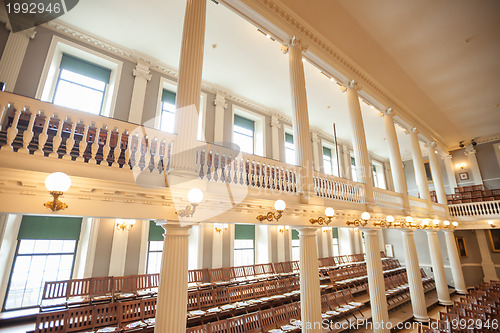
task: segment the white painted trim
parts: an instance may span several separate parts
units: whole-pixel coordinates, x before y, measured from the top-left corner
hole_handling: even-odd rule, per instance
[[[53,98],[57,79],[59,71],[59,66],[63,52],[83,59],[96,64],[111,69],[111,74],[110,79],[106,89],[102,108],[100,114],[104,116],[112,118],[114,114],[123,64],[123,62],[99,52],[95,51],[63,38],[57,36],[53,36],[44,65],[36,93],[35,98],[45,101],[51,102]]]
[[[197,251],[199,244],[200,233],[200,229],[199,225],[194,225],[189,229],[188,246],[189,246],[188,251],[188,269],[191,270],[200,268],[198,265],[199,262],[198,255],[199,252]]]
[[[109,276],[123,276],[126,262],[126,256],[128,240],[129,232],[124,230],[117,230],[114,221],[113,230],[113,236],[109,267]]]
[[[18,243],[17,236],[18,235],[23,215],[17,214],[10,214],[7,218],[4,235],[0,249],[0,272],[4,272],[0,276],[0,306],[3,306],[7,290],[8,283],[11,272],[16,250],[17,244]]]
[[[142,220],[141,223],[141,233],[140,248],[139,261],[138,274],[146,274],[148,256],[149,238],[150,220]]]
[[[259,156],[266,157],[266,130],[267,124],[265,124],[265,116],[248,109],[232,103],[231,130],[231,142],[234,142],[234,130],[234,116],[235,114],[240,116],[255,121],[254,142],[254,154]]]
[[[75,255],[75,259],[73,273],[71,278],[76,279],[84,278],[85,269],[88,253],[89,255],[89,246],[91,234],[92,222],[92,218],[87,218],[83,217],[82,220],[79,240]]]

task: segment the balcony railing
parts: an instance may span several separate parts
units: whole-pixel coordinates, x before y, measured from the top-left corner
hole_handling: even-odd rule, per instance
[[[56,160],[61,159],[80,165],[93,164],[106,168],[127,169],[133,171],[135,178],[140,174],[160,175],[160,185],[164,185],[164,171],[169,169],[172,157],[172,150],[176,135],[119,120],[77,111],[32,99],[8,93],[0,93],[0,151],[10,151],[25,155],[36,155]],[[207,143],[203,143],[192,153],[196,154],[196,171],[200,179],[210,183],[229,184],[271,193],[297,194],[301,167],[262,157],[239,152],[230,148]],[[365,203],[365,185],[345,179],[314,172],[313,177],[314,192],[318,197],[354,205],[361,205]],[[401,194],[382,189],[374,188],[374,198],[377,206],[393,210],[403,211],[403,199]],[[410,197],[411,210],[419,214],[427,214],[431,203],[425,200]],[[446,206],[433,204],[434,212],[444,216]]]
[[[489,217],[494,218],[492,217],[500,218],[500,200],[495,201],[490,201],[476,202],[456,204],[449,205],[449,211],[451,216],[456,217],[483,217],[481,218]]]

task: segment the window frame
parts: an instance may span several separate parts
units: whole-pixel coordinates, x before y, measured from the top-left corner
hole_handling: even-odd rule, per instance
[[[251,239],[234,239],[233,252],[233,263],[237,257],[236,253],[238,252],[236,251],[245,251],[252,250],[253,254],[253,262],[247,263],[244,265],[254,265],[256,261],[256,257],[255,255],[256,253],[255,248],[256,240],[254,239],[250,241],[252,241],[253,247],[249,248],[250,247],[236,247],[236,242],[239,240],[249,240]]]
[[[325,164],[324,153],[323,149],[326,148],[330,150],[331,154],[330,162],[332,173],[328,175],[330,175],[336,177],[340,177],[337,158],[336,149],[334,145],[322,140],[322,146],[321,144],[322,152],[321,150],[322,157],[322,161],[323,173],[327,174],[325,171]]]
[[[155,274],[160,272],[149,272],[150,262],[149,257],[150,259],[150,253],[161,253],[161,254],[160,258],[162,258],[163,254],[163,245],[160,250],[156,250],[152,251],[151,248],[151,242],[159,242],[163,244],[164,241],[148,240],[148,245],[146,263],[146,274]],[[161,267],[161,259],[160,260],[160,269]]]
[[[284,128],[283,140],[284,144],[284,159],[285,163],[289,164],[296,165],[296,151],[295,140],[292,128],[291,128],[287,126],[287,127]],[[286,138],[287,134],[292,136],[292,140],[294,161],[288,161],[287,158],[287,150],[292,150],[289,148],[287,148],[287,143]]]
[[[256,125],[254,120],[244,117],[236,113],[233,116],[232,137],[232,141],[234,144],[238,144],[235,142],[235,134],[238,134],[252,139],[252,153],[246,152],[243,153],[248,153],[253,155],[255,154],[256,142],[256,133],[255,129]],[[243,133],[236,131],[235,120],[236,115],[237,116],[246,120],[253,122],[253,129],[252,134],[251,136],[244,133]],[[240,146],[240,151],[242,151]]]
[[[19,254],[19,248],[22,240],[30,240],[28,239],[18,239],[14,256],[10,269],[10,273],[7,281],[5,293],[3,300],[2,308],[2,312],[15,311],[37,308],[39,304],[31,306],[26,307],[14,308],[8,310],[5,308],[8,298],[10,288],[12,281],[12,274],[13,276],[15,266],[19,256],[25,257],[57,255],[61,256],[70,254],[69,252],[53,253]],[[72,264],[69,276],[70,279],[73,278],[73,275],[77,258],[77,254],[79,246],[79,240],[74,240],[75,244],[73,252],[73,257]],[[42,294],[43,292],[43,287],[42,288]]]
[[[93,64],[107,68],[111,70],[109,82],[106,86],[101,109],[98,115],[113,118],[115,110],[123,63],[117,59],[89,48],[83,46],[58,36],[53,36],[51,41],[35,96],[36,99],[52,103],[55,93],[60,71],[59,67],[62,59],[62,55],[65,54],[79,58]]]
[[[231,143],[234,143],[234,116],[237,115],[243,118],[254,121],[254,155],[266,157],[266,135],[265,124],[266,116],[252,111],[241,106],[232,104],[231,127]]]

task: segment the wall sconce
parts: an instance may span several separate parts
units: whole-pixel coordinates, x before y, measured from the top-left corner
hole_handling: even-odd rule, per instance
[[[44,206],[54,211],[64,210],[68,205],[58,200],[59,197],[70,188],[71,184],[71,180],[69,176],[64,173],[60,172],[56,172],[48,175],[45,180],[45,185],[47,189],[52,196],[53,200],[45,203]]]
[[[370,218],[371,217],[369,213],[367,212],[363,212],[361,216],[361,219],[363,220],[357,219],[353,220],[355,221],[348,221],[347,220],[346,225],[353,225],[356,227],[363,227],[367,225]]]
[[[491,220],[489,221],[488,222],[488,223],[491,228],[495,228],[495,225],[493,221]]]
[[[228,224],[215,224],[214,226],[214,230],[218,233],[220,233],[226,231],[228,228]]]
[[[200,189],[196,188],[192,188],[188,193],[188,201],[191,203],[187,205],[185,209],[177,211],[176,212],[177,215],[181,217],[192,217],[195,212],[197,207],[199,204],[203,199],[203,193]]]
[[[260,215],[255,218],[261,222],[265,220],[272,222],[274,218],[277,222],[282,216],[282,214],[286,207],[286,203],[282,200],[276,200],[274,204],[274,208],[276,209],[277,213],[269,212],[265,215]]]
[[[135,224],[135,220],[121,220],[117,219],[115,223],[115,226],[117,230],[126,231],[130,231]]]
[[[457,169],[464,169],[465,165],[466,166],[465,162],[460,162],[462,163],[457,163],[456,166]]]
[[[284,232],[289,230],[290,227],[288,225],[286,226],[278,226],[278,230],[280,233],[284,233]]]
[[[393,216],[389,215],[388,214],[385,221],[374,222],[373,224],[374,226],[378,226],[382,227],[387,228],[391,227],[394,221],[395,220]]]
[[[404,228],[412,228],[416,227],[414,223],[413,224],[414,220],[411,216],[406,216],[405,221],[406,222],[396,223],[395,222],[394,226]]]
[[[326,232],[325,233],[331,230],[331,227],[322,227],[322,232]]]
[[[443,221],[443,227],[441,228],[446,229],[454,229],[458,226],[458,222],[454,221],[451,224],[450,221],[446,220]]]
[[[315,219],[312,218],[308,221],[312,224],[318,223],[320,225],[324,225],[324,224],[328,225],[332,220],[333,215],[334,217],[335,212],[333,208],[329,207],[325,209],[325,212],[326,218],[321,216],[319,218]]]

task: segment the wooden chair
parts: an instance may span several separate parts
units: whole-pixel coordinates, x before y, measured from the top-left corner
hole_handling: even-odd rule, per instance
[[[186,329],[186,333],[209,333],[208,329],[208,325],[199,325],[201,326],[197,326],[189,328]]]
[[[113,298],[113,277],[97,277],[91,279],[90,284],[90,296],[92,304],[96,304],[106,302],[110,302]]]
[[[73,279],[68,281],[67,299],[67,303],[68,307],[77,306],[81,306],[90,305],[91,301],[90,294],[90,288],[92,280],[91,278],[87,278],[83,279]]]
[[[119,312],[118,307],[118,303],[104,303],[106,304],[95,305],[93,313],[93,329],[104,327],[115,327],[118,329],[117,325],[118,323]]]
[[[262,332],[262,325],[260,317],[259,312],[254,312],[243,316],[247,333],[258,333]]]
[[[83,307],[77,307],[69,309],[66,314],[65,323],[65,332],[72,332],[79,331],[92,330],[93,326],[93,314],[94,306],[87,306]]]
[[[42,293],[40,307],[40,312],[48,308],[53,308],[57,307],[64,308],[66,307],[66,301],[69,281],[49,281],[45,283],[44,288]]]
[[[187,307],[187,311],[199,310],[200,308],[200,304],[198,300],[198,292],[196,291],[190,291],[189,293],[188,291]]]
[[[241,287],[239,286],[232,286],[234,287],[229,287],[227,288],[227,292],[229,300],[229,303],[233,303],[238,302],[243,300],[242,295]]]
[[[132,300],[134,301],[120,302],[118,304],[118,325],[122,331],[136,330],[147,325],[142,322],[143,316],[143,303],[139,300]]]
[[[228,322],[227,320],[221,320],[219,321],[213,322],[208,324],[208,333],[229,333]]]
[[[247,333],[246,325],[245,320],[243,316],[237,316],[239,317],[234,317],[228,320],[227,324],[229,333]]]
[[[118,301],[123,300],[130,300],[135,298],[137,290],[136,288],[137,284],[137,275],[132,275],[133,276],[114,277],[113,282],[113,298]]]
[[[35,326],[35,333],[42,333],[63,332],[66,330],[64,325],[67,311],[57,311],[42,313],[37,314]]]
[[[229,304],[229,297],[227,288],[215,288],[213,291],[213,295],[214,301],[213,305],[216,306],[227,304]]]
[[[269,330],[277,328],[276,323],[274,310],[275,309],[272,308],[265,310],[259,312],[260,320],[262,324],[263,331],[269,331]]]
[[[216,304],[214,295],[217,291],[219,292],[222,290],[225,290],[225,288],[220,288],[221,290],[218,289],[212,290],[211,289],[207,290],[201,290],[197,291],[197,297],[200,309],[207,309],[215,306]]]

